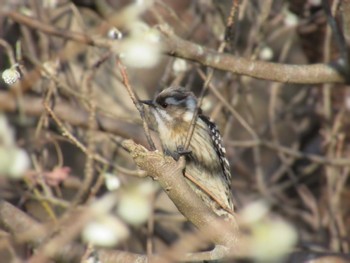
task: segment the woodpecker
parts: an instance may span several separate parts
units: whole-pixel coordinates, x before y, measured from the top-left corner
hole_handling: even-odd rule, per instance
[[[178,160],[179,156],[183,154],[186,160],[186,165],[184,173],[188,183],[199,197],[203,200],[205,204],[219,216],[229,219],[233,214],[233,201],[231,189],[231,179],[230,166],[226,157],[226,153],[220,133],[215,123],[211,121],[209,117],[203,115],[202,110],[198,107],[198,101],[194,94],[182,87],[169,87],[158,94],[154,100],[140,101],[150,106],[150,111],[154,118],[164,153]],[[193,117],[196,118],[194,130],[188,149],[184,148]]]

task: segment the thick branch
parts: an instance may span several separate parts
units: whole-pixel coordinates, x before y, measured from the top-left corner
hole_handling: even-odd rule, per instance
[[[345,82],[344,78],[338,73],[336,69],[329,64],[297,65],[291,65],[279,63],[275,63],[260,61],[255,61],[241,57],[234,56],[229,54],[220,53],[189,41],[184,40],[177,36],[167,27],[163,26],[159,27],[162,34],[163,50],[170,55],[194,61],[210,67],[238,74],[266,80],[289,83],[302,84],[336,83]]]
[[[182,214],[187,218],[201,231],[205,232],[211,240],[218,244],[222,244],[228,247],[232,248],[237,245],[236,241],[238,236],[237,229],[233,227],[231,228],[225,225],[200,199],[194,192],[186,181],[183,175],[183,167],[180,162],[177,162],[172,158],[165,156],[159,152],[149,152],[143,147],[134,143],[133,141],[128,140],[123,142],[123,146],[128,150],[138,166],[147,172],[153,179],[158,181],[161,186],[167,193],[170,198],[174,203]]]
[[[17,235],[25,233],[36,233],[30,241],[31,244],[39,244],[43,236],[43,232],[38,230],[42,230],[42,227],[40,227],[40,224],[23,212],[9,203],[1,199],[0,204],[0,226],[5,229],[12,234],[16,236]]]

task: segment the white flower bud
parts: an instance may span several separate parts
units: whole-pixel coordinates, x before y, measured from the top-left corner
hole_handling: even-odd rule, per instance
[[[11,67],[10,69],[6,69],[2,74],[2,78],[6,84],[11,85],[12,85],[17,82],[20,78],[21,77],[19,72],[17,71],[16,67]]]
[[[104,173],[105,182],[106,188],[110,191],[111,191],[115,190],[119,188],[121,184],[120,180],[116,175],[109,173]]]
[[[175,74],[178,74],[184,72],[188,69],[187,64],[187,63],[184,59],[176,58],[173,64],[173,70]]]
[[[125,190],[122,194],[120,198],[117,210],[118,215],[124,220],[128,223],[132,225],[139,225],[144,223],[149,217],[152,210],[152,203],[151,196],[156,188],[154,182],[150,181],[146,181],[137,185]]]
[[[136,39],[132,38],[124,42],[122,48],[122,55],[121,57],[125,65],[136,68],[147,68],[154,67],[159,62],[161,55],[159,46],[149,41],[145,41],[145,39]]]
[[[284,18],[284,22],[286,26],[288,26],[292,27],[297,25],[298,24],[298,20],[299,20],[297,16],[294,14],[290,12],[287,12]]]
[[[109,215],[105,215],[102,217],[92,221],[86,225],[82,232],[82,236],[85,241],[97,246],[110,247],[117,245],[121,241],[122,241],[128,237],[129,233],[128,227],[121,222],[121,221],[116,218]]]
[[[272,59],[274,54],[273,55],[273,51],[270,47],[266,46],[264,47],[260,50],[259,56],[261,60],[263,60],[268,61]]]

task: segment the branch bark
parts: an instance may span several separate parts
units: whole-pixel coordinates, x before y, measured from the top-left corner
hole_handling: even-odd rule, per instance
[[[125,140],[123,145],[130,153],[137,165],[148,173],[153,179],[158,181],[162,188],[174,203],[182,214],[194,224],[207,237],[216,244],[220,244],[230,249],[238,249],[237,246],[238,235],[237,222],[232,222],[232,224],[225,224],[225,222],[217,217],[202,201],[194,192],[184,178],[183,174],[184,162],[177,162],[172,158],[164,155],[157,151],[150,152],[142,146],[136,144],[130,140]]]
[[[288,83],[301,84],[341,83],[346,82],[341,74],[336,70],[336,65],[328,64],[298,65],[293,65],[260,61],[256,61],[224,53],[220,53],[205,47],[186,40],[184,40],[174,34],[168,26],[158,26],[162,37],[163,51],[169,55],[186,59],[217,69],[226,71],[255,78],[272,81]]]
[[[29,236],[24,233],[37,233],[31,237],[30,243],[34,245],[39,244],[42,240],[44,232],[42,231],[43,229],[39,223],[17,208],[4,200],[0,200],[0,226],[15,236],[20,235]]]
[[[227,54],[221,54],[213,50],[189,41],[184,40],[174,34],[168,26],[159,26],[159,31],[161,35],[161,42],[163,46],[163,52],[169,55],[191,60],[213,68],[260,79],[287,83],[302,84],[339,83],[345,83],[346,79],[339,73],[340,66],[335,63],[306,65],[293,65],[252,60]],[[118,50],[118,46],[121,42],[112,41],[101,38],[92,38],[86,34],[63,30],[41,22],[33,18],[25,16],[19,13],[11,11],[12,12],[3,12],[4,16],[8,17],[14,21],[24,25],[55,36],[60,37],[88,45],[104,48],[108,47],[112,50]],[[62,58],[68,58],[63,53]]]

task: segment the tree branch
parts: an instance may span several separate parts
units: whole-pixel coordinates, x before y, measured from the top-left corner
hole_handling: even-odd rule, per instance
[[[16,237],[19,235],[30,236],[30,243],[34,245],[40,243],[43,237],[44,231],[40,224],[30,217],[25,213],[6,201],[0,199],[0,226],[5,229]],[[28,235],[28,233],[37,233],[34,235]]]
[[[181,161],[177,162],[172,158],[164,155],[157,151],[153,152],[150,152],[140,145],[135,144],[132,140],[125,140],[122,144],[130,153],[138,166],[149,174],[153,179],[158,181],[162,188],[163,188],[182,214],[188,219],[202,232],[212,241],[217,244],[221,244],[232,249],[236,249],[238,237],[237,222],[232,222],[232,225],[226,224],[215,215],[213,211],[210,210],[194,192],[186,181],[183,175],[183,169],[184,165]]]
[[[179,57],[200,63],[200,64],[221,70],[228,71],[233,73],[266,80],[288,83],[301,84],[339,83],[345,82],[345,79],[337,71],[335,65],[327,64],[299,65],[291,65],[279,63],[275,63],[260,61],[255,61],[241,57],[234,56],[226,53],[220,53],[205,47],[186,40],[184,40],[174,34],[168,26],[158,26],[162,37],[163,51],[169,55]]]
[[[260,61],[255,61],[241,57],[234,56],[229,54],[222,54],[213,50],[189,41],[184,40],[174,34],[168,27],[163,25],[158,27],[161,34],[161,40],[163,47],[163,52],[170,55],[194,61],[213,68],[260,79],[287,83],[304,84],[337,83],[346,83],[345,78],[337,71],[338,65],[333,64],[293,65]],[[48,34],[86,44],[104,48],[108,47],[117,50],[120,42],[110,41],[107,39],[95,39],[83,33],[79,33],[66,30],[62,30],[53,26],[44,24],[34,18],[28,17],[16,12],[4,12],[3,15],[8,17],[17,22],[26,26],[39,30]]]

